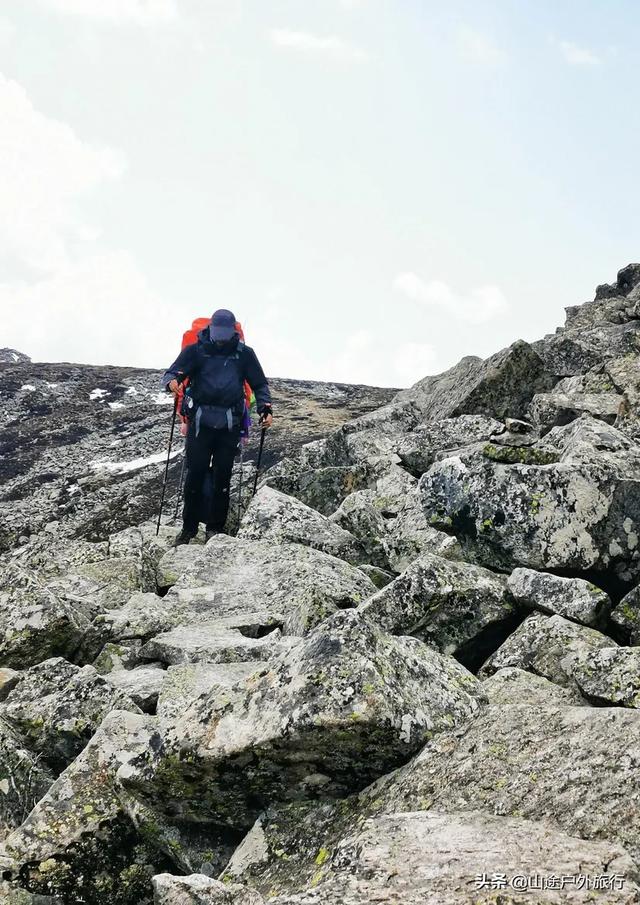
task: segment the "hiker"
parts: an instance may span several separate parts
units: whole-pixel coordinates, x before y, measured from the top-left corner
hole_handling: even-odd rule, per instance
[[[209,325],[199,332],[197,342],[186,346],[162,377],[162,384],[177,398],[180,393],[180,385],[185,378],[189,378],[189,390],[186,396],[188,423],[186,442],[187,474],[184,491],[183,528],[175,540],[175,546],[186,544],[198,533],[205,479],[213,456],[213,485],[211,505],[206,517],[206,540],[223,531],[229,508],[230,478],[240,439],[245,400],[244,380],[248,382],[254,393],[261,427],[268,428],[272,423],[272,404],[269,385],[254,351],[241,341],[235,316],[231,311],[222,309],[214,312]]]

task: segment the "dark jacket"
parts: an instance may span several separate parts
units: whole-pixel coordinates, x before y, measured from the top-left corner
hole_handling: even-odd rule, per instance
[[[247,381],[255,394],[257,411],[262,414],[266,406],[271,406],[271,395],[267,379],[253,349],[240,342],[238,335],[221,347],[210,341],[208,326],[199,333],[197,343],[186,346],[162,377],[162,383],[165,389],[174,378],[189,377],[192,396],[196,405],[212,405],[226,407],[241,404],[243,396],[243,380]]]

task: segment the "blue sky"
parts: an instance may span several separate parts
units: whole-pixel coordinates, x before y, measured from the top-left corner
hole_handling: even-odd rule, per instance
[[[563,323],[563,306],[586,301],[598,282],[612,281],[618,268],[640,257],[640,231],[635,173],[640,141],[638,96],[640,9],[634,2],[439,2],[407,0],[6,0],[0,15],[0,175],[0,305],[4,311],[0,345],[12,345],[36,358],[164,367],[173,356],[182,331],[192,318],[229,306],[247,326],[248,338],[273,376],[343,380],[401,386],[450,366],[466,354],[488,355],[518,338],[535,339]]]

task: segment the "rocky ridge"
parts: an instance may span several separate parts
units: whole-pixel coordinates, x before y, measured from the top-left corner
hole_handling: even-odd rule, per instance
[[[76,474],[84,504],[65,510],[56,496],[32,499],[23,478],[59,468],[71,451],[46,429],[49,450],[28,449],[4,460],[18,515],[4,533],[6,551],[0,562],[0,892],[11,903],[154,905],[364,905],[368,903],[640,903],[640,377],[640,265],[630,265],[583,306],[568,308],[566,326],[533,345],[520,341],[485,361],[473,358],[346,419],[346,388],[331,430],[305,437],[310,422],[272,458],[255,497],[229,521],[229,534],[174,550],[169,516],[156,537],[148,495],[159,466],[145,462],[123,488],[116,469],[103,469],[98,491]],[[167,420],[134,408],[122,431],[116,430],[128,378],[118,373],[122,395],[96,405],[93,443],[106,444],[123,433],[122,462],[154,454]],[[17,405],[50,405],[25,388],[30,364],[5,364]],[[10,423],[9,437],[25,437],[33,428]],[[141,500],[123,511],[126,492]],[[74,372],[70,385],[95,378]]]

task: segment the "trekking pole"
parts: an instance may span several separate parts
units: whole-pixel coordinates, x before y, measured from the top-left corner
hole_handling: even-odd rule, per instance
[[[240,526],[240,522],[242,509],[242,498],[243,476],[243,468],[244,446],[242,438],[240,441],[240,473],[239,478],[238,501],[238,527]]]
[[[186,454],[183,454],[182,464],[181,469],[179,483],[178,493],[177,497],[175,510],[174,515],[174,522],[177,520],[179,512],[180,504],[182,500],[184,488],[184,482],[186,462]]]
[[[157,537],[159,534],[163,507],[168,477],[169,463],[170,465],[171,450],[173,439],[177,415],[178,405],[178,400],[176,395],[174,403],[170,434],[168,451],[164,475],[157,526],[156,533]]]
[[[263,427],[261,432],[261,436],[258,457],[256,467],[256,473],[254,483],[252,496],[255,496],[257,489],[258,479],[262,457],[263,451],[264,442],[267,429]]]

